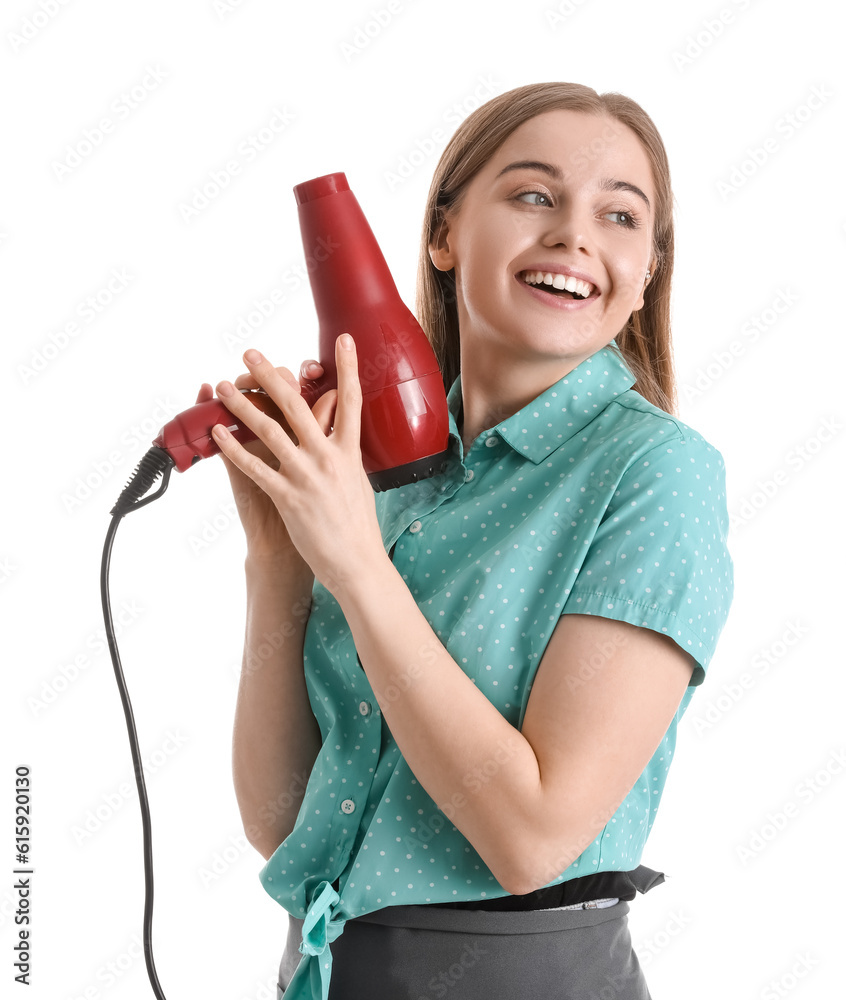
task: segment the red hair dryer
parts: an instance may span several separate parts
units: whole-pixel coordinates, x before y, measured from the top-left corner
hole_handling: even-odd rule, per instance
[[[376,239],[343,173],[333,173],[295,186],[304,250],[312,262],[310,281],[319,322],[319,359],[325,375],[304,384],[301,391],[310,406],[326,391],[337,386],[334,352],[336,338],[344,331],[354,336],[362,391],[361,447],[364,466],[375,492],[402,486],[441,472],[448,453],[448,412],[442,376],[429,340],[400,297]],[[232,413],[217,398],[190,408],[166,424],[152,443],[167,452],[178,471],[184,471],[200,459],[219,453],[210,431],[216,422],[225,424],[242,444],[257,436],[247,427],[239,426]],[[262,392],[245,393],[263,410],[275,410],[275,404]]]

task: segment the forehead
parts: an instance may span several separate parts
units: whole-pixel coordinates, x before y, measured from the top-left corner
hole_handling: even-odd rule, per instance
[[[522,161],[540,161],[558,167],[566,179],[576,182],[587,182],[597,178],[613,177],[635,183],[647,193],[654,205],[654,188],[650,160],[635,132],[614,118],[565,110],[554,110],[537,116],[521,124],[499,148],[486,166],[485,172],[494,176],[511,163]]]

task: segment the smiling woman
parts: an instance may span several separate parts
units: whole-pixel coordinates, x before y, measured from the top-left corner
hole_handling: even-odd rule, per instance
[[[624,328],[631,315],[644,306],[643,289],[656,267],[650,202],[655,200],[650,161],[633,130],[606,117],[567,110],[551,110],[532,118],[515,129],[463,189],[459,204],[444,206],[431,240],[430,257],[435,268],[454,273],[461,355],[475,358],[472,366],[461,365],[464,396],[464,442],[469,444],[495,409],[508,417],[611,340]],[[503,399],[501,375],[507,366],[512,397]],[[575,279],[569,293],[566,288],[567,278]],[[594,150],[590,158],[579,155],[585,150]]]
[[[533,156],[515,160],[514,167],[533,167],[548,179],[564,184],[593,173],[600,190],[627,190],[639,198],[631,219],[637,222],[645,207],[651,222],[652,265],[644,268],[643,278],[649,281],[650,293],[640,310],[634,310],[613,337],[636,378],[635,389],[660,408],[672,413],[675,408],[675,384],[670,343],[670,300],[674,253],[674,233],[669,166],[663,142],[652,120],[635,101],[616,93],[600,95],[586,87],[565,82],[521,87],[488,102],[457,131],[446,148],[435,172],[426,207],[418,277],[418,314],[440,357],[446,386],[450,386],[461,369],[458,313],[456,308],[455,271],[441,270],[431,257],[431,247],[447,216],[458,211],[471,179],[477,175],[519,128],[553,112],[565,112],[580,136],[569,130],[556,138],[570,147],[562,150],[564,161],[558,164]],[[597,166],[622,140],[636,140],[636,163],[642,168],[646,159],[648,185],[634,185],[634,163],[622,162],[623,176],[603,176]],[[507,170],[511,166],[506,159],[501,165]]]
[[[349,1000],[448,995],[454,999],[603,996],[612,982],[617,1000],[650,997],[627,929],[628,902],[664,879],[640,863],[674,753],[677,727],[712,658],[733,594],[723,462],[720,452],[674,415],[668,303],[673,259],[672,199],[663,145],[649,118],[633,101],[570,84],[540,84],[499,96],[468,117],[446,148],[431,185],[421,254],[418,313],[436,349],[448,391],[450,452],[438,476],[374,496],[362,467],[359,441],[360,389],[355,348],[344,336],[335,344],[339,387],[308,411],[292,374],[250,350],[238,388],[264,387],[286,417],[288,434],[223,383],[220,396],[258,435],[252,454],[216,428],[247,536],[247,630],[234,740],[235,785],[247,835],[266,860],[262,884],[289,914],[289,937],[280,969],[279,994],[289,1000]],[[294,634],[256,670],[253,648],[279,624],[281,612]]]

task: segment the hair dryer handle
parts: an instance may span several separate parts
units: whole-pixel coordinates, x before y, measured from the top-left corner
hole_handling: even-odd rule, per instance
[[[195,405],[179,414],[163,426],[153,443],[167,452],[173,460],[177,471],[183,472],[201,459],[218,454],[220,449],[210,432],[214,424],[224,424],[239,443],[245,444],[258,437],[251,429],[238,421],[234,414],[217,398]],[[270,397],[262,390],[240,390],[258,408],[280,422],[284,419],[279,409]]]

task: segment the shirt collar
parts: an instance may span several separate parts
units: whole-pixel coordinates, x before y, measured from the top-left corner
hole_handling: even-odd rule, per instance
[[[551,386],[515,414],[481,433],[480,440],[495,433],[508,443],[516,453],[538,464],[588,424],[616,397],[633,386],[636,379],[623,358],[615,341],[586,359],[563,378]],[[450,389],[447,397],[451,428],[459,439],[457,420],[461,412],[461,380],[459,375]]]

